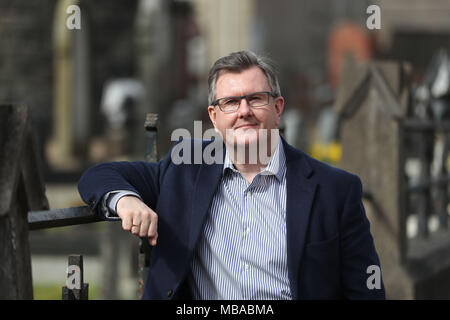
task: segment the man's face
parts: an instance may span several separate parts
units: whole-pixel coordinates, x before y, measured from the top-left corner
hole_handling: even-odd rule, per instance
[[[237,145],[245,145],[258,142],[258,131],[262,129],[268,129],[267,137],[270,138],[270,129],[277,129],[279,124],[284,105],[284,99],[281,97],[274,98],[270,97],[268,105],[258,108],[252,108],[248,105],[246,100],[242,99],[238,110],[231,113],[225,113],[221,111],[219,107],[209,106],[208,110],[210,118],[216,130],[220,132],[221,136],[228,145],[232,144]],[[216,99],[233,96],[242,96],[257,92],[271,91],[268,81],[263,71],[258,67],[255,66],[240,72],[223,71],[220,73],[216,82]],[[228,132],[228,138],[234,141],[227,141],[227,129],[231,131]]]

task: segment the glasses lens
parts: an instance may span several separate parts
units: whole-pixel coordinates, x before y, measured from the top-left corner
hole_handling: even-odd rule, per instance
[[[231,112],[237,110],[239,106],[240,102],[241,101],[237,98],[229,97],[231,98],[225,98],[218,101],[219,106],[223,112]]]
[[[235,112],[239,108],[242,97],[228,97],[217,100],[217,103],[222,112]],[[265,106],[269,103],[270,93],[264,92],[257,93],[251,94],[246,96],[246,99],[249,105],[256,108]]]
[[[250,106],[255,107],[261,107],[267,105],[269,101],[269,94],[267,93],[254,93],[256,94],[249,95],[247,99],[249,103]]]

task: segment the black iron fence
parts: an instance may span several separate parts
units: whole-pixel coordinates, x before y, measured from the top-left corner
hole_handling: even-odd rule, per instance
[[[28,107],[21,105],[2,105],[0,109],[2,125],[0,139],[0,147],[4,154],[0,161],[1,168],[0,173],[2,207],[0,211],[0,235],[4,237],[0,251],[0,299],[33,299],[33,293],[31,279],[31,257],[28,240],[28,230],[36,230],[85,224],[103,221],[98,215],[86,206],[48,210],[48,204],[45,194],[45,187],[39,167],[37,154],[28,114]],[[88,299],[88,284],[84,283],[83,266],[83,255],[69,255],[67,286],[62,287],[62,299]],[[148,114],[145,122],[146,146],[146,161],[158,162],[158,116],[154,114]],[[151,248],[147,239],[141,239],[139,243],[138,274],[139,298],[141,298],[150,262]]]
[[[403,194],[401,195],[405,204],[406,219],[408,214],[413,214],[417,215],[417,232],[414,233],[418,236],[425,239],[429,237],[430,233],[436,230],[448,231],[448,212],[449,198],[448,194],[449,190],[450,177],[448,173],[450,120],[440,121],[409,119],[402,120],[402,126],[404,133],[404,137],[409,138],[408,146],[403,149],[405,167],[407,161],[415,161],[416,165],[406,176],[407,183]],[[414,236],[410,233],[410,237]]]

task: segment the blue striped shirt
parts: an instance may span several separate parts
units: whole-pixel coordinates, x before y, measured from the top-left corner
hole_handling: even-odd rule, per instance
[[[189,282],[194,299],[229,299],[240,300],[253,299],[257,300],[270,299],[292,299],[289,284],[287,262],[286,229],[286,161],[282,143],[278,138],[278,144],[268,165],[249,184],[235,168],[226,151],[222,179],[212,201],[209,213],[205,222],[203,233],[192,263]],[[109,220],[121,219],[116,215],[116,203],[122,196],[129,195],[140,196],[130,191],[118,190],[105,194],[103,203],[104,213]]]
[[[222,179],[215,194],[205,222],[203,233],[193,260],[189,277],[189,282],[194,299],[233,299],[237,300],[258,299],[292,299],[289,284],[287,262],[286,221],[286,164],[284,150],[279,138],[278,144],[268,165],[249,184],[234,166],[226,152]]]

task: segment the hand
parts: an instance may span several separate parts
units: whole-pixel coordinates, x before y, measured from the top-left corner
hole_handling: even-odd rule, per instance
[[[157,242],[158,233],[157,232],[157,226],[158,218],[157,214],[138,198],[134,196],[125,196],[120,198],[116,205],[117,213],[122,220],[122,228],[127,231],[129,231],[133,234],[140,237],[148,237],[150,245],[155,246]]]

